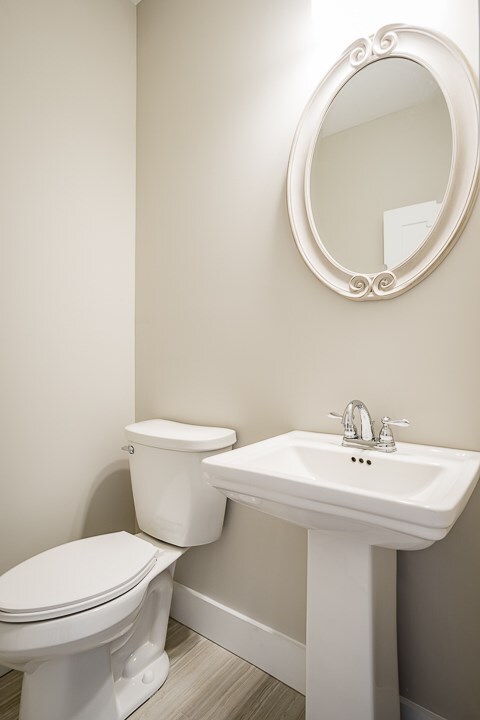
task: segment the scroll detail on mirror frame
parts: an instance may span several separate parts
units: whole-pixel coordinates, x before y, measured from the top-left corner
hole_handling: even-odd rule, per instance
[[[340,59],[320,83],[304,112],[295,136],[289,163],[287,186],[288,206],[292,229],[299,250],[306,264],[319,279],[336,292],[352,300],[373,300],[393,298],[414,286],[436,268],[458,239],[470,215],[478,190],[478,99],[476,82],[461,52],[444,36],[423,28],[400,25],[390,25],[380,29],[373,37],[359,39],[350,45]],[[450,115],[452,131],[452,159],[449,179],[439,214],[430,232],[414,253],[395,267],[372,273],[358,272],[341,265],[326,247],[313,223],[310,196],[310,170],[316,142],[329,107],[337,94],[354,75],[369,64],[389,57],[404,58],[418,63],[429,71],[443,93]]]
[[[363,38],[358,41],[358,45],[351,50],[349,57],[350,64],[354,67],[358,68],[363,65],[366,61],[371,60],[373,55],[379,58],[385,57],[395,49],[398,41],[398,37],[396,33],[383,28],[378,31],[376,35],[369,38]]]
[[[349,282],[349,288],[356,299],[362,299],[371,294],[380,297],[389,291],[393,289],[396,283],[397,279],[394,273],[386,270],[378,273],[374,275],[358,274],[352,276]]]

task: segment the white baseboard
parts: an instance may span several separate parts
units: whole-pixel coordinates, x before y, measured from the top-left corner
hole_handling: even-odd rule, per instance
[[[306,664],[305,645],[224,605],[174,581],[174,588],[171,612],[173,618],[254,665],[301,693],[305,695],[305,670]]]
[[[0,677],[1,677],[9,672],[10,672],[10,668],[5,667],[0,665]]]
[[[401,720],[444,720],[446,719],[412,702],[405,698],[401,698]]]
[[[174,588],[171,615],[176,620],[261,669],[301,693],[305,695],[305,672],[306,662],[305,645],[218,602],[181,584],[174,582]],[[446,720],[404,698],[400,698],[401,708],[401,720]]]

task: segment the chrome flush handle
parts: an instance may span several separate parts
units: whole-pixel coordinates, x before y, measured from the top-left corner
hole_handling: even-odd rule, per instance
[[[134,453],[134,446],[130,445],[126,445],[128,446],[122,446],[121,450],[124,451],[128,452],[131,455],[135,454]]]

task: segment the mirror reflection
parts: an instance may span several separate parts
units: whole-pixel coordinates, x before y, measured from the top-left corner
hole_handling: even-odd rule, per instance
[[[409,257],[424,241],[435,221],[447,188],[452,158],[452,131],[449,111],[442,91],[429,71],[418,63],[404,58],[388,58],[370,64],[358,72],[341,88],[328,109],[316,140],[310,168],[310,221],[326,251],[343,267],[363,273],[375,273],[395,267]]]

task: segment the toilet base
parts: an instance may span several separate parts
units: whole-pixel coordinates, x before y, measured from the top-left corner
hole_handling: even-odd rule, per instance
[[[25,673],[22,689],[19,720],[124,720],[138,707],[160,688],[167,678],[169,667],[169,660],[166,652],[146,666],[142,668],[138,674],[131,677],[122,676],[114,681],[111,668],[111,655],[109,646],[65,658],[51,660],[43,663],[32,673]]]
[[[162,686],[168,676],[169,660],[165,648],[165,643],[173,586],[172,575],[167,568],[151,581],[136,620],[125,633],[104,644],[82,652],[54,657],[39,663],[32,672],[25,671],[21,696],[19,720],[124,720]]]

